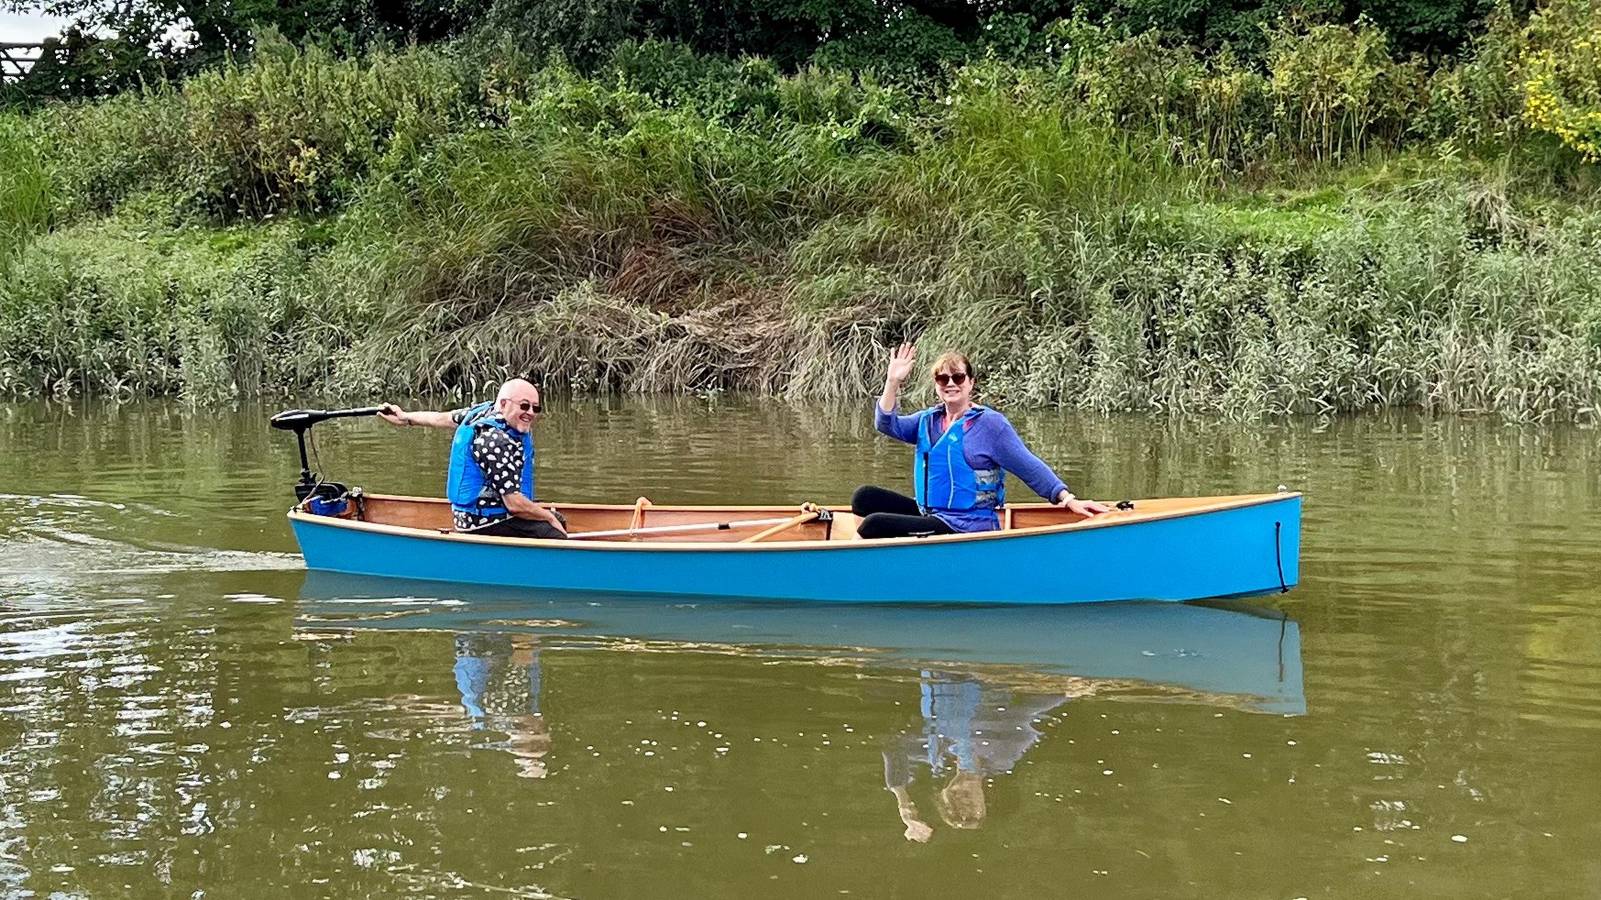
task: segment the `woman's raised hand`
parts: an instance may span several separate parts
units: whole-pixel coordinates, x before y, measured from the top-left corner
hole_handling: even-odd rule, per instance
[[[900,345],[896,350],[892,351],[887,372],[887,379],[897,385],[903,383],[910,375],[915,361],[915,345],[908,342]]]

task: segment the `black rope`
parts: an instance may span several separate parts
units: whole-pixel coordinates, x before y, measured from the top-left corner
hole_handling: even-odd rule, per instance
[[[1281,685],[1284,681],[1284,652],[1283,645],[1287,629],[1288,615],[1281,613],[1281,627],[1278,642],[1278,680]]]
[[[1275,551],[1278,570],[1278,575],[1281,588],[1281,593],[1287,593],[1289,589],[1285,581],[1284,576],[1282,558],[1282,546],[1281,537],[1282,523],[1276,520],[1275,525]]]

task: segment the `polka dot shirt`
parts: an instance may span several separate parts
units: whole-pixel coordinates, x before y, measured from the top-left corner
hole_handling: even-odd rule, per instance
[[[520,492],[523,461],[522,442],[498,427],[479,427],[471,445],[472,457],[484,474],[484,488],[477,502],[480,507],[504,507],[503,495]],[[453,514],[455,530],[461,531],[469,530],[509,518],[509,513],[490,515],[454,510]],[[487,423],[504,417],[487,410],[475,422]],[[459,424],[465,419],[470,409],[459,409],[452,412],[452,420]]]

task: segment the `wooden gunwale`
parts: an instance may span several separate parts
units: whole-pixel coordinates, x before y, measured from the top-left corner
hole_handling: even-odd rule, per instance
[[[856,549],[984,541],[1039,536],[1168,520],[1261,505],[1302,497],[1300,491],[1196,498],[1196,505],[1145,513],[1137,505],[1161,499],[1193,499],[1189,498],[1153,498],[1135,502],[1137,508],[1131,512],[1116,511],[1098,517],[1059,524],[960,534],[865,540],[807,540],[752,543],[645,541],[576,541],[475,535],[317,515],[290,508],[288,518],[318,525],[421,539],[525,547],[540,547],[587,552],[777,552],[782,551]],[[780,513],[797,507],[767,506],[654,506],[650,508],[659,512],[703,512],[715,516],[767,513]],[[632,514],[633,504],[557,504],[557,509],[579,509]],[[367,494],[369,500],[441,505],[442,499],[401,495]],[[1020,511],[1053,509],[1048,504],[1024,504],[1008,508]]]

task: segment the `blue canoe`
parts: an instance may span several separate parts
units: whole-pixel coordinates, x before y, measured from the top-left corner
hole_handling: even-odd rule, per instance
[[[627,506],[558,504],[575,539],[559,541],[487,537],[451,532],[449,506],[444,500],[378,495],[358,496],[336,515],[317,515],[297,506],[288,515],[308,568],[313,570],[471,584],[623,594],[879,603],[1057,604],[1127,600],[1179,601],[1279,593],[1298,581],[1301,497],[1297,492],[1217,497],[1142,500],[1127,509],[1086,520],[1049,505],[1022,505],[1005,509],[1001,531],[868,541],[856,537],[853,515],[812,508]]]

